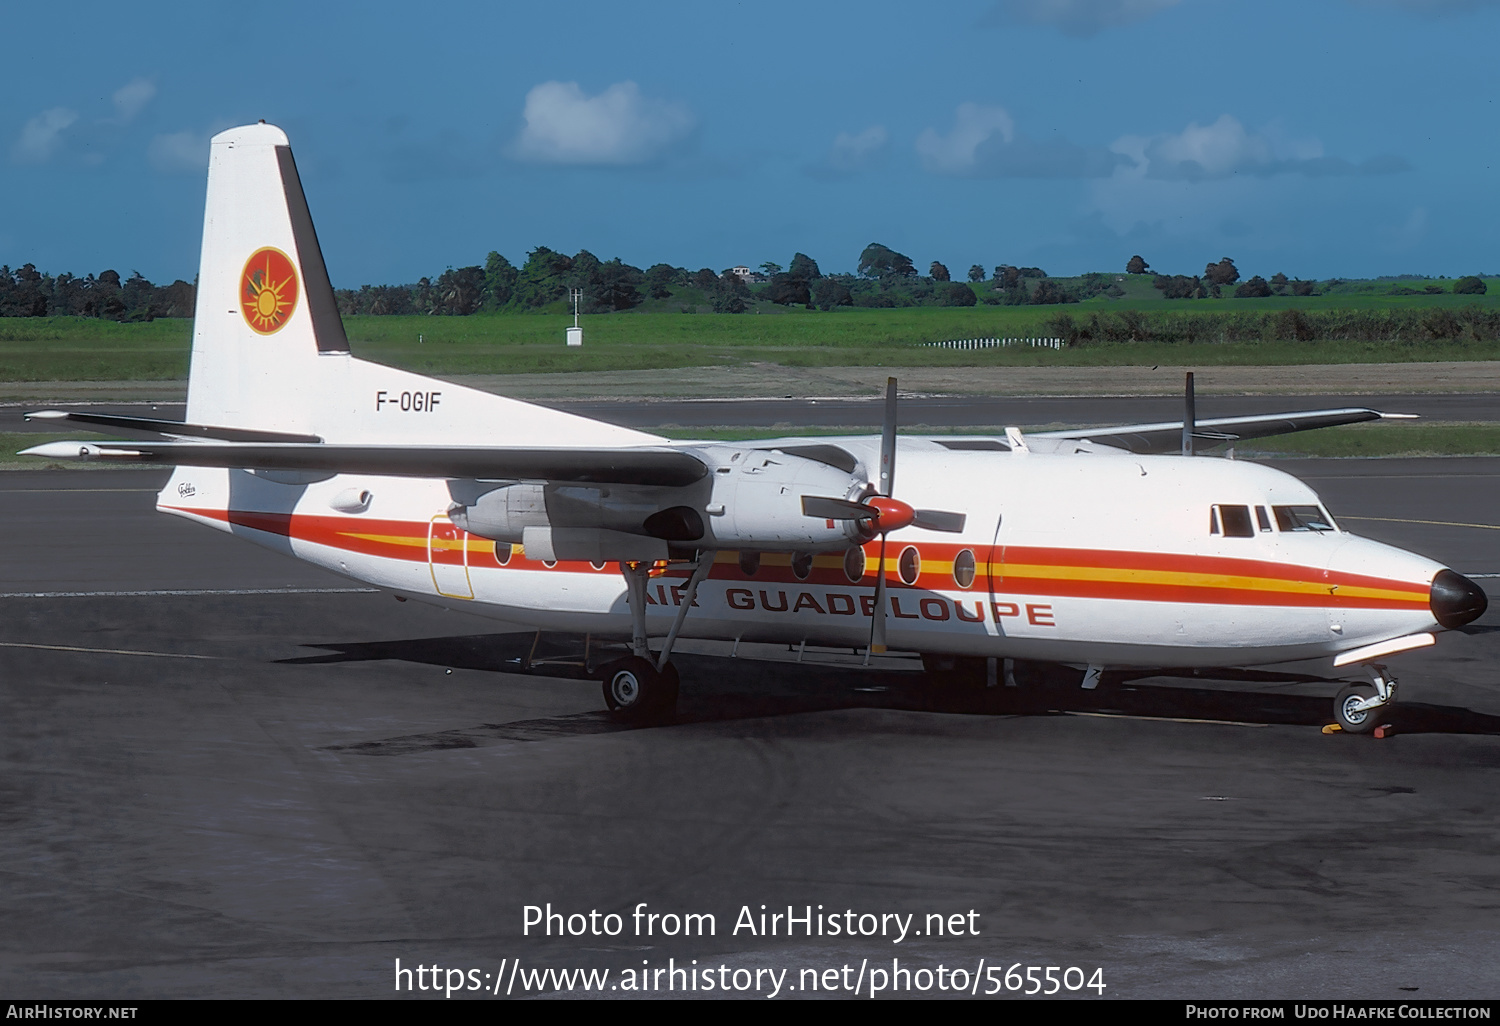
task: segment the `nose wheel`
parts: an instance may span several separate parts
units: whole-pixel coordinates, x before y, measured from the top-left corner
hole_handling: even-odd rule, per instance
[[[1384,666],[1372,664],[1369,668],[1372,679],[1372,684],[1348,684],[1339,691],[1334,701],[1334,718],[1341,730],[1350,733],[1367,733],[1375,728],[1386,711],[1395,703],[1397,682]]]

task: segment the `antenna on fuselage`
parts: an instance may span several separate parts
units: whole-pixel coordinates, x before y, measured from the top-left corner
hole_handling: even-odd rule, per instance
[[[1182,434],[1182,445],[1181,454],[1185,456],[1194,456],[1194,448],[1193,439],[1195,431],[1195,399],[1194,372],[1187,372],[1185,380],[1185,391],[1184,395],[1185,407]]]

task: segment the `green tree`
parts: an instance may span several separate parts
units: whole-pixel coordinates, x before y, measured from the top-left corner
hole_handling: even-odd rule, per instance
[[[1466,276],[1455,280],[1452,289],[1453,294],[1472,295],[1484,295],[1487,290],[1486,283],[1480,278],[1476,276]]]
[[[815,260],[805,254],[798,252],[793,257],[787,273],[792,277],[806,282],[810,282],[823,276]]]
[[[447,268],[439,278],[435,287],[435,300],[430,313],[454,316],[466,316],[475,312],[483,301],[486,276],[483,267],[471,266],[457,269]]]
[[[590,297],[596,307],[617,312],[633,308],[641,303],[644,298],[638,288],[644,283],[644,274],[640,269],[624,263],[617,257],[599,265],[591,285]]]
[[[1217,263],[1210,263],[1206,266],[1203,279],[1213,286],[1231,285],[1239,279],[1239,273],[1231,259],[1226,257]]]
[[[878,243],[871,243],[861,253],[857,270],[861,276],[879,278],[890,276],[916,276],[916,270],[910,258]]]
[[[1257,275],[1240,285],[1234,293],[1235,298],[1264,298],[1269,297],[1273,294],[1269,283],[1263,278]]]
[[[512,265],[508,259],[496,251],[491,251],[487,256],[484,268],[484,278],[482,308],[491,311],[497,310],[509,303],[514,293],[520,272]]]
[[[794,277],[787,273],[779,273],[773,277],[762,293],[763,298],[779,305],[807,305],[812,302],[809,284],[807,280]]]
[[[1157,275],[1152,283],[1155,288],[1162,291],[1164,299],[1204,298],[1207,293],[1200,278],[1181,275],[1173,276]]]
[[[512,306],[522,309],[534,309],[565,298],[567,291],[565,277],[572,268],[572,259],[543,246],[531,251],[518,276],[511,301]],[[420,290],[415,302],[421,306]]]
[[[980,283],[984,281],[986,276],[985,269],[980,265],[976,264],[971,266],[968,272],[968,280],[973,283]]]
[[[951,282],[951,277],[948,268],[943,264],[937,261],[933,261],[930,266],[929,275],[935,282]]]
[[[1126,272],[1130,274],[1144,274],[1149,272],[1149,264],[1139,255],[1134,255],[1129,260],[1126,267]]]
[[[665,299],[671,297],[670,286],[678,277],[679,271],[671,265],[664,263],[659,263],[652,266],[645,271],[643,278],[643,284],[648,295],[655,299]]]
[[[1044,278],[1038,282],[1036,288],[1031,294],[1029,302],[1034,305],[1045,305],[1078,302],[1078,298],[1052,281]]]
[[[709,291],[709,298],[715,313],[729,313],[736,314],[745,312],[747,305],[745,301],[750,295],[749,289],[739,276],[727,271],[719,276],[716,283]]]
[[[812,302],[820,311],[830,311],[839,306],[853,306],[852,292],[843,282],[831,277],[821,277],[816,283],[812,291]]]
[[[972,288],[966,284],[949,282],[938,286],[936,293],[937,305],[945,307],[965,307],[977,305],[977,298]]]

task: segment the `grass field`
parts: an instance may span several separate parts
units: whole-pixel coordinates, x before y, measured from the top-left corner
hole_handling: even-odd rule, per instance
[[[1137,311],[1147,324],[1187,318],[1228,321],[1237,314],[1263,314],[1290,307],[1306,312],[1463,310],[1500,311],[1500,287],[1482,297],[1337,295],[1292,299],[1193,301],[1126,298],[1047,307],[912,308],[893,310],[844,309],[829,313],[773,307],[774,312],[731,315],[642,312],[584,318],[585,346],[570,351],[562,342],[569,317],[540,314],[517,315],[350,317],[345,326],[357,354],[425,374],[480,374],[628,370],[768,364],[790,367],[874,366],[887,367],[1194,365],[1279,365],[1500,359],[1500,340],[1432,337],[1417,341],[1287,340],[1274,337],[1274,324],[1251,341],[1095,342],[1058,351],[1025,347],[962,351],[921,348],[921,342],[974,338],[1046,336],[1059,314],[1081,322],[1093,315]],[[80,318],[0,318],[0,381],[174,380],[186,376],[192,325],[183,319],[127,324]]]

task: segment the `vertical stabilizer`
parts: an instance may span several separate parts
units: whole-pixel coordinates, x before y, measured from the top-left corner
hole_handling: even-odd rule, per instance
[[[353,358],[286,136],[280,128],[262,123],[227,130],[212,139],[186,417],[188,423],[308,435],[343,443],[538,446],[654,445],[660,437]]]
[[[318,376],[312,365],[320,355],[348,353],[348,344],[287,137],[281,129],[264,123],[231,129],[212,138],[186,418],[195,423],[292,429],[302,426],[315,402],[311,391]]]

